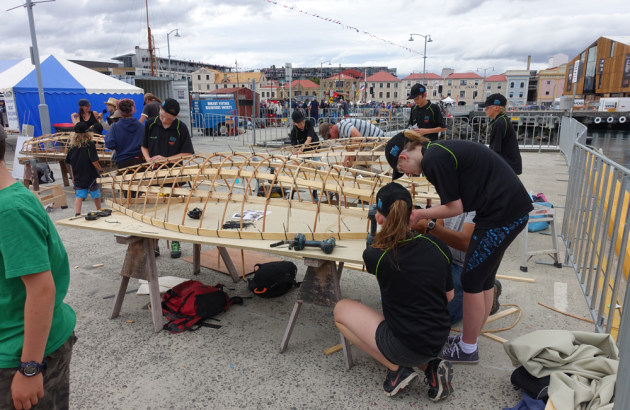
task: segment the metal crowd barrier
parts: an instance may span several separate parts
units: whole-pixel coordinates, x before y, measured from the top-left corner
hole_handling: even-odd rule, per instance
[[[628,277],[630,270],[630,249],[628,241],[630,230],[630,170],[618,164],[585,145],[586,128],[575,120],[563,117],[560,147],[569,165],[569,181],[561,236],[566,248],[565,265],[573,267],[582,290],[597,332],[609,333],[615,338],[620,351],[620,357],[615,392],[614,409],[630,409],[630,313],[625,313],[625,299],[629,296]]]

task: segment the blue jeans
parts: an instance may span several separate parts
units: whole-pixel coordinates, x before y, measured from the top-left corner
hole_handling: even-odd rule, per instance
[[[448,308],[450,316],[450,323],[453,324],[457,323],[461,321],[463,317],[463,290],[461,280],[461,274],[464,266],[452,262],[451,266],[451,270],[454,288],[454,297],[448,304]]]

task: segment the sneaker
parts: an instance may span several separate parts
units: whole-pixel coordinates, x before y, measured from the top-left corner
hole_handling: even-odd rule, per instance
[[[461,334],[456,334],[458,335],[449,335],[447,338],[446,345],[449,346],[450,346],[456,343],[459,343],[461,339]]]
[[[425,384],[429,385],[428,397],[433,401],[436,402],[450,395],[453,391],[452,384],[451,384],[453,375],[451,363],[440,359],[434,359],[428,363],[425,372]]]
[[[383,385],[383,389],[386,395],[390,397],[396,395],[399,391],[407,386],[417,375],[417,374],[412,368],[400,366],[397,372],[392,371],[388,369],[386,379]]]
[[[495,280],[494,291],[494,297],[493,304],[491,309],[490,314],[491,315],[495,314],[500,308],[500,304],[498,300],[500,295],[502,291],[502,287],[501,283],[497,280]]]
[[[181,251],[180,242],[178,241],[171,241],[171,258],[179,258],[181,255]]]
[[[471,364],[476,364],[479,362],[478,349],[471,353],[466,353],[461,350],[459,343],[455,343],[450,345],[443,349],[439,356],[440,359],[446,360],[452,363]]]

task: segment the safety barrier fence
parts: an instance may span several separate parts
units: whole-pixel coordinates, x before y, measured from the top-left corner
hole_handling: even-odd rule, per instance
[[[585,145],[586,128],[575,121],[565,117],[562,124],[562,134],[560,138],[560,147],[569,165],[569,178],[561,236],[566,248],[565,264],[574,268],[597,332],[609,333],[615,338],[620,351],[620,360],[616,386],[615,409],[630,409],[630,314],[626,314],[624,303],[628,295],[628,274],[630,270],[630,251],[628,240],[630,229],[629,211],[630,201],[630,171]]]
[[[263,117],[254,118],[250,117],[210,114],[192,114],[193,135],[206,137],[237,140],[244,144],[263,145],[276,145],[288,140],[288,135],[293,124],[290,118],[268,113]],[[552,115],[523,115],[512,117],[521,149],[538,150],[558,149],[561,124],[561,117]],[[322,115],[317,118],[307,117],[315,126],[317,131],[318,125],[324,122],[336,123],[347,118],[358,119],[371,122],[383,130],[387,135],[397,132],[406,128],[409,116],[409,108],[395,110],[375,110],[376,115],[364,115],[371,113],[367,110],[352,112],[348,117],[330,116]],[[488,144],[489,130],[489,119],[484,116],[475,116],[471,118],[465,117],[445,117],[447,131],[443,132],[441,138],[446,139],[466,139]]]

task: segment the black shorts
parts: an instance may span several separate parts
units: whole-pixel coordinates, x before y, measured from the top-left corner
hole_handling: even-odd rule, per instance
[[[375,334],[376,344],[380,352],[391,362],[400,366],[407,367],[417,367],[427,363],[435,357],[433,357],[424,355],[411,350],[402,344],[393,334],[385,319],[378,326]]]
[[[472,235],[466,255],[463,269],[461,277],[463,290],[467,293],[479,293],[483,291],[492,289],[494,286],[496,274],[506,249],[513,241],[527,224],[529,217],[528,213],[512,222],[499,227],[489,228],[475,228]]]

